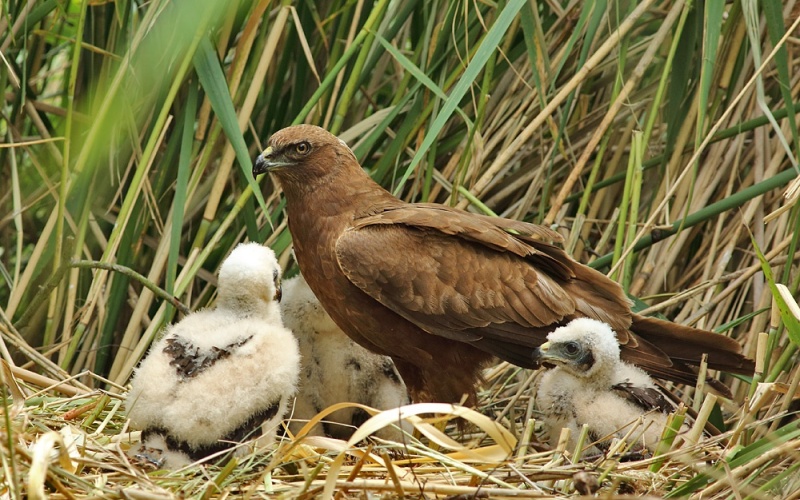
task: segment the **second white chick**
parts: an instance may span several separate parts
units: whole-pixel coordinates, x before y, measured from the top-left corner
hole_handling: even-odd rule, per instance
[[[409,403],[406,387],[390,358],[373,353],[357,344],[338,328],[322,307],[302,276],[297,276],[284,282],[281,309],[285,325],[293,331],[299,340],[302,364],[298,393],[290,425],[292,432],[296,434],[308,420],[332,404],[343,402],[359,403],[381,410],[393,409]],[[370,416],[361,409],[348,408],[334,412],[313,428],[309,435],[327,435],[340,439],[349,439],[355,429]],[[376,433],[380,437],[399,441],[403,435],[396,427],[387,427]]]
[[[295,393],[300,367],[299,349],[295,337],[282,323],[280,315],[280,268],[272,250],[257,243],[239,244],[220,267],[216,307],[195,312],[168,328],[163,338],[154,344],[135,372],[126,405],[132,428],[142,429],[142,454],[162,467],[178,468],[229,448],[252,437],[262,436],[258,441],[259,446],[271,443],[287,408],[289,398]],[[239,446],[234,454],[241,455],[250,451],[248,446]]]
[[[556,446],[563,426],[571,430],[567,451],[573,451],[583,425],[588,424],[590,441],[598,443],[587,451],[593,454],[608,446],[610,437],[623,438],[640,416],[644,424],[629,437],[640,449],[644,447],[652,451],[659,441],[669,413],[675,409],[675,405],[667,398],[646,372],[621,360],[619,343],[613,330],[607,323],[580,317],[548,334],[547,342],[534,351],[534,359],[542,363],[556,366],[543,374],[535,399],[549,432],[550,445]]]

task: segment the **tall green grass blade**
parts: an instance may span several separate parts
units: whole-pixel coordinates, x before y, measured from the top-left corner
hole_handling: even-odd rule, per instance
[[[560,75],[568,61],[568,57],[573,53],[573,48],[581,37],[585,41],[582,45],[578,65],[582,66],[589,54],[600,19],[598,19],[605,16],[606,1],[602,0],[592,0],[583,4],[579,11],[580,15],[571,30],[571,34],[565,46],[564,55],[557,63],[551,78],[549,91],[554,92]],[[574,98],[574,93],[566,100],[565,109],[571,109],[571,99]],[[591,25],[592,31],[588,31],[584,32],[590,19],[592,21]]]
[[[724,0],[709,0],[704,3],[703,45],[698,94],[699,103],[695,131],[695,148],[699,147],[706,133],[708,115],[710,110],[710,96],[716,64],[725,4]],[[699,158],[692,166],[688,198],[684,211],[684,221],[687,216],[693,199],[699,166]]]
[[[630,157],[632,160],[632,177],[630,199],[630,212],[624,240],[626,246],[633,244],[636,234],[638,231],[639,207],[641,195],[642,181],[642,162],[644,154],[644,133],[640,131],[634,131],[632,137],[631,152]],[[624,290],[628,291],[633,280],[634,270],[635,255],[630,255],[627,259],[624,266],[622,284]]]
[[[682,63],[675,65],[672,69],[666,94],[666,105],[664,110],[666,126],[666,149],[669,153],[674,150],[677,138],[683,122],[687,118],[691,103],[697,93],[697,87],[690,82],[697,82],[700,68],[695,54],[697,41],[702,32],[703,15],[699,8],[687,8],[686,28],[676,35],[677,41],[675,59]],[[669,158],[669,154],[664,154],[658,164],[664,165]]]
[[[542,103],[545,94],[542,76],[539,72],[539,66],[538,62],[542,55],[541,48],[544,44],[541,34],[541,29],[537,21],[537,17],[530,2],[526,4],[521,8],[520,15],[520,24],[523,30],[523,34],[527,56],[532,69],[532,79],[537,92],[540,104]],[[549,68],[549,64],[545,62],[542,67]]]
[[[674,70],[674,63],[680,40],[683,34],[687,19],[692,8],[687,3],[684,8],[675,30],[669,52],[665,61],[662,73],[652,106],[648,112],[644,128],[643,143],[648,144],[659,113],[664,95],[670,81],[670,76]]]
[[[65,236],[64,228],[65,210],[69,189],[69,171],[71,159],[72,131],[74,112],[75,91],[81,51],[81,42],[78,34],[73,49],[66,97],[67,103],[62,157],[61,174],[61,180],[58,198],[54,257],[53,262],[53,273],[62,265],[61,261],[63,244]],[[59,324],[51,318],[55,312],[59,292],[55,289],[51,295],[48,313],[48,319],[43,344],[48,345],[53,344],[55,339],[55,330]],[[82,0],[78,17],[77,34],[82,33],[86,16],[87,0]]]
[[[622,255],[625,242],[625,236],[628,229],[629,219],[630,215],[629,210],[633,191],[635,188],[634,184],[635,178],[635,156],[634,152],[635,148],[632,146],[628,161],[626,177],[619,208],[620,212],[614,249],[613,254],[612,267],[618,268],[618,262]],[[612,274],[612,278],[619,281],[620,270]]]
[[[200,82],[208,97],[220,123],[234,150],[239,164],[246,180],[255,195],[261,209],[266,212],[267,208],[259,187],[252,174],[252,160],[240,129],[225,77],[213,46],[208,38],[204,37],[200,42],[194,57],[194,65]]]
[[[292,122],[293,125],[303,123],[311,111],[319,102],[324,93],[328,91],[334,83],[338,74],[348,63],[352,57],[358,53],[360,47],[369,34],[366,30],[362,29],[353,41],[350,47],[343,53],[341,57],[324,78],[322,82]]]
[[[379,35],[375,35],[376,39],[384,48],[388,52],[396,59],[399,64],[415,78],[438,97],[443,100],[447,100],[447,94],[415,64],[387,41],[385,38]]]
[[[763,10],[769,36],[773,46],[778,46],[785,32],[783,10],[783,2],[762,1],[760,4]],[[774,60],[778,75],[779,86],[784,102],[788,105],[793,102],[791,78],[790,74],[788,56],[785,43],[779,47],[775,55]],[[796,120],[794,114],[788,114],[788,120],[795,147],[793,151],[787,147],[787,153],[794,154],[793,159],[796,168],[800,159],[800,138]],[[777,129],[775,133],[781,133]]]
[[[584,6],[572,34],[567,43],[568,50],[563,53],[569,54],[586,27],[586,32],[583,36],[584,42],[581,47],[578,63],[578,67],[582,66],[590,55],[590,51],[593,45],[594,39],[603,20],[607,14],[606,10],[607,6],[606,0],[594,0]],[[558,146],[562,140],[569,117],[568,113],[562,113],[555,145]],[[555,89],[556,82],[567,61],[565,57],[560,62],[551,78],[551,92]],[[618,60],[620,72],[624,69],[625,61],[625,55],[627,43],[623,42],[620,47],[620,54]],[[564,110],[571,110],[576,95],[574,91],[567,98],[564,105]],[[631,3],[628,8],[632,10],[635,4]],[[553,148],[553,157],[558,149]],[[547,166],[552,169],[552,164]],[[551,157],[551,162],[555,159]]]
[[[747,33],[751,43],[752,56],[757,67],[761,67],[763,62],[760,44],[760,40],[761,24],[758,15],[757,2],[750,0],[743,1],[743,13],[747,29]],[[797,161],[791,149],[784,136],[780,126],[770,112],[764,87],[764,78],[762,73],[756,76],[756,98],[758,105],[769,120],[775,133],[777,138],[783,147],[795,167],[798,168]],[[796,124],[791,116],[790,121],[792,128],[792,133],[796,138]],[[783,80],[781,83],[788,86],[788,75],[787,80]],[[776,62],[781,49],[776,54]],[[779,71],[779,77],[783,75]],[[789,98],[791,101],[791,96],[789,93]]]
[[[785,185],[797,176],[796,171],[792,168],[783,171],[768,179],[748,187],[737,193],[712,204],[673,223],[671,228],[654,231],[640,239],[634,246],[634,251],[638,251],[677,233],[682,228],[691,227],[727,211],[740,206],[752,199],[778,187]],[[589,264],[592,268],[599,269],[612,264],[613,252],[595,260]]]
[[[406,181],[433,143],[437,138],[452,114],[502,39],[505,31],[524,4],[526,0],[510,0],[489,30],[480,46],[461,77],[451,92],[442,109],[435,119],[427,132],[423,141],[398,183],[394,193],[400,193]]]
[[[800,346],[800,319],[793,312],[787,303],[787,301],[781,293],[773,276],[771,266],[764,256],[755,239],[751,237],[752,244],[756,254],[761,263],[762,270],[769,286],[773,299],[777,304],[782,322],[786,328],[787,333],[790,339],[796,346]]]
[[[178,162],[178,169],[175,187],[175,194],[172,205],[172,212],[170,234],[170,243],[165,280],[166,284],[165,288],[168,293],[174,293],[178,262],[187,195],[190,170],[190,163],[193,152],[194,117],[196,113],[198,98],[198,90],[196,85],[191,84],[185,105],[180,140],[180,150]],[[168,311],[167,316],[171,316]]]
[[[369,16],[364,25],[363,30],[368,33],[360,47],[360,51],[338,104],[334,120],[330,128],[331,133],[337,134],[340,130],[345,117],[350,107],[350,103],[356,91],[359,81],[361,78],[369,52],[372,47],[375,35],[373,32],[384,10],[391,3],[387,0],[379,0],[373,6]]]
[[[699,145],[706,130],[707,115],[709,107],[709,101],[719,46],[725,4],[724,0],[708,0],[702,3],[704,8],[703,56],[701,65],[699,85],[699,107],[697,121],[696,145]]]

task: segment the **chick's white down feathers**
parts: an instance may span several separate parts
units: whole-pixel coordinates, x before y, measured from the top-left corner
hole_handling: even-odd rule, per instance
[[[536,402],[547,428],[551,445],[556,446],[563,426],[571,430],[568,451],[574,449],[583,425],[588,423],[590,440],[607,440],[611,437],[624,437],[639,417],[643,417],[643,425],[634,431],[630,439],[651,450],[658,444],[667,417],[662,408],[646,408],[641,401],[634,402],[633,394],[645,394],[666,402],[653,381],[644,371],[621,360],[619,344],[613,331],[608,324],[582,317],[554,330],[548,337],[546,353],[542,355],[542,361],[556,366],[543,374],[538,388]],[[597,452],[599,448],[593,447],[588,451]]]
[[[368,351],[350,339],[332,320],[322,307],[301,275],[284,282],[281,306],[284,324],[295,333],[299,341],[302,358],[302,366],[298,392],[290,426],[293,433],[297,433],[309,419],[332,404],[343,402],[359,403],[382,410],[396,408],[409,402],[406,388],[391,359]],[[348,408],[333,413],[325,418],[325,425],[316,425],[309,434],[314,435],[326,435],[347,440],[353,431],[368,416],[360,410]],[[385,428],[377,434],[382,438],[400,440],[401,434],[397,429]]]
[[[174,442],[180,443],[179,450],[164,450],[168,468],[186,465],[177,458],[183,452],[187,463],[193,461],[186,453],[197,451],[200,456],[204,449],[215,446],[245,425],[262,423],[253,421],[266,415],[270,419],[263,424],[264,436],[259,442],[272,442],[277,427],[286,410],[289,397],[295,393],[300,361],[297,341],[281,321],[276,287],[281,270],[272,250],[256,243],[238,245],[220,267],[216,307],[195,312],[166,329],[164,336],[154,344],[134,374],[126,404],[132,427],[142,429],[144,436],[152,436],[151,442],[142,443],[149,448],[163,448]]]

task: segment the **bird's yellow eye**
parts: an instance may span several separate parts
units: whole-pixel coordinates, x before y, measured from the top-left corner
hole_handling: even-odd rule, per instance
[[[295,151],[299,154],[304,155],[309,153],[311,149],[309,143],[305,142],[301,142],[295,145]]]

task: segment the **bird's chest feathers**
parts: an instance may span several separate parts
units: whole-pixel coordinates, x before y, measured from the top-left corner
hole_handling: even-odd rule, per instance
[[[291,217],[288,224],[293,236],[294,253],[301,270],[315,293],[319,298],[319,293],[311,283],[316,279],[321,279],[326,281],[335,280],[340,273],[335,254],[335,239],[338,232],[334,225],[319,224],[312,228],[300,221],[294,225]]]
[[[548,412],[554,419],[561,420],[575,418],[575,411],[573,398],[566,391],[554,391],[548,395],[546,407],[544,411]]]
[[[539,395],[540,403],[544,410],[557,420],[578,418],[579,408],[590,408],[597,398],[598,390],[586,381],[577,378],[565,372],[560,368],[556,368],[547,372],[543,378]]]

